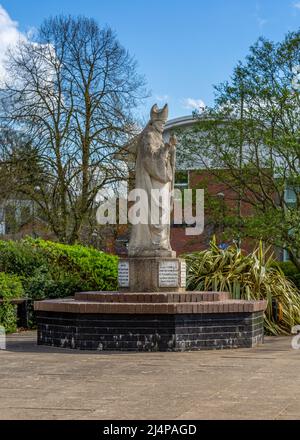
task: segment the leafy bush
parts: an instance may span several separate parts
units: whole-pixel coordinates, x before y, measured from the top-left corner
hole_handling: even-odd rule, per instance
[[[10,241],[0,241],[0,271],[12,274],[17,274],[22,280],[25,291],[26,297],[33,299],[55,298],[73,295],[78,290],[115,290],[117,286],[117,257],[94,249],[79,245],[69,245],[36,239],[27,238],[18,242]]]
[[[74,280],[71,276],[66,276],[65,279],[59,279],[51,274],[44,266],[40,268],[35,270],[32,276],[22,280],[26,294],[29,299],[39,300],[47,298],[58,298],[65,297],[73,295],[75,291],[80,290],[80,283],[78,280]]]
[[[300,288],[300,273],[296,266],[290,261],[285,261],[287,262],[274,262],[274,266],[280,268],[286,277],[290,280],[296,285],[299,290]]]
[[[12,275],[0,272],[0,297],[1,301],[0,308],[0,325],[4,326],[4,327],[7,332],[11,332],[16,331],[17,325],[17,314],[16,305],[11,304],[11,298],[20,298],[24,295],[24,291],[21,280],[16,275]]]
[[[57,298],[71,296],[77,291],[88,290],[115,290],[117,286],[117,257],[80,245],[69,245],[36,239],[27,238],[18,242],[10,241],[0,241],[0,272],[4,272],[9,275],[2,274],[12,283],[15,279],[19,287],[23,285],[25,296],[33,301],[47,298]],[[0,322],[15,322],[8,327],[14,330],[16,319],[12,317],[16,315],[14,306],[5,301],[0,312]],[[29,301],[29,321],[34,325],[34,317],[32,305]],[[16,298],[18,289],[15,285],[11,292]],[[6,298],[10,289],[6,290]],[[0,290],[1,288],[1,277],[0,279]]]
[[[36,240],[26,239],[47,261],[47,266],[52,274],[53,278],[60,282],[65,283],[66,279],[70,281],[72,285],[76,285],[76,289],[85,290],[115,290],[117,286],[117,257],[97,250],[80,245],[69,245],[41,240]]]
[[[46,260],[38,249],[33,247],[31,242],[26,240],[20,241],[0,241],[0,271],[26,277],[31,276],[36,268],[37,268],[44,264]]]
[[[0,325],[4,327],[6,332],[8,333],[12,333],[16,331],[17,329],[17,305],[11,304],[7,302],[6,302],[0,305]]]
[[[232,298],[252,300],[267,299],[267,309],[265,313],[265,330],[271,334],[290,334],[291,328],[295,325],[300,324],[300,293],[294,284],[286,278],[282,271],[275,267],[271,258],[267,259],[266,255],[269,250],[264,253],[261,246],[249,255],[243,255],[240,249],[233,245],[224,250],[220,249],[213,239],[208,250],[193,253],[186,256],[189,270],[187,282],[189,289],[201,290],[229,291]],[[274,314],[274,300],[278,306],[279,312],[279,320]]]
[[[5,274],[7,273],[0,272],[0,298],[4,300],[8,300],[12,298],[20,298],[24,296],[24,292],[23,288],[22,283],[19,277],[15,275]]]

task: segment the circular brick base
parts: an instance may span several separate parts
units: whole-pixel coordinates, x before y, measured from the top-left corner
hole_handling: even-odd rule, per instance
[[[38,326],[38,344],[67,348],[92,350],[155,351],[177,351],[250,347],[263,342],[263,313],[266,307],[266,301],[249,301],[229,300],[227,292],[144,293],[91,292],[80,292],[75,295],[75,299],[53,300],[35,302],[35,308]]]

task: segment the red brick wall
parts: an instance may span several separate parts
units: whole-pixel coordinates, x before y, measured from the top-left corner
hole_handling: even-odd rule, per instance
[[[203,250],[207,248],[209,241],[207,234],[204,233],[200,235],[190,236],[185,235],[185,227],[171,227],[171,243],[172,249],[176,251],[178,255],[195,251]]]
[[[207,194],[218,197],[218,193],[224,193],[223,201],[227,215],[237,215],[238,211],[237,194],[228,185],[219,182],[215,174],[208,170],[195,171],[189,171],[189,188],[194,189],[199,188],[204,190],[204,205],[207,198]],[[178,255],[188,252],[206,249],[208,246],[213,234],[215,234],[219,242],[223,241],[220,228],[215,229],[209,217],[209,214],[205,208],[205,226],[203,234],[196,236],[185,236],[185,228],[173,227],[171,229],[171,240],[172,248],[176,251]],[[241,207],[241,212],[242,216],[249,216],[253,211],[252,206],[248,203],[242,202]],[[242,247],[246,252],[250,252],[254,248],[256,243],[252,240],[242,240]]]

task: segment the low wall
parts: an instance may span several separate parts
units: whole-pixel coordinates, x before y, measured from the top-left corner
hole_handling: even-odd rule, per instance
[[[249,312],[196,314],[91,314],[37,311],[38,335],[38,344],[67,348],[87,350],[96,350],[153,351],[176,351],[231,348],[252,347],[263,342],[263,312]]]

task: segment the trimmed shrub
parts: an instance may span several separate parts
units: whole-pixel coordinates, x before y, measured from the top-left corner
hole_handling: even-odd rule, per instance
[[[8,300],[12,298],[20,298],[24,296],[24,292],[23,288],[22,283],[19,277],[15,275],[5,274],[7,273],[0,272],[0,298],[4,300]]]
[[[26,240],[18,241],[0,241],[0,271],[7,273],[16,274],[20,276],[26,277],[30,276],[34,273],[35,269],[46,263],[46,260],[38,249],[32,246],[31,242]]]
[[[10,241],[0,241],[0,272],[5,272],[4,276],[12,282],[18,282],[19,289],[23,286],[25,296],[30,300],[40,300],[48,298],[57,298],[71,296],[77,291],[90,290],[115,290],[117,286],[117,257],[82,245],[68,245],[37,239],[27,238],[18,242]],[[4,323],[8,331],[14,331],[16,326],[16,307],[5,300],[0,311],[0,323]],[[28,301],[29,322],[31,326],[35,325],[32,301]],[[10,290],[6,289],[6,298],[9,290],[15,298],[17,294],[17,285]],[[0,290],[1,288],[1,277],[0,279]]]
[[[10,241],[0,241],[0,271],[20,276],[25,290],[26,297],[33,299],[56,298],[70,296],[79,290],[115,290],[117,287],[117,264],[118,258],[95,249],[79,245],[69,245],[36,239],[27,238],[18,242]]]
[[[80,245],[69,245],[41,240],[35,240],[27,239],[27,243],[30,243],[47,261],[46,267],[52,276],[52,278],[65,285],[68,280],[75,289],[86,290],[101,290],[108,291],[117,289],[117,263],[118,259],[116,256],[104,253],[93,248],[87,247]]]
[[[18,276],[4,273],[0,271],[0,299],[2,300],[0,306],[0,324],[5,328],[6,332],[12,332],[16,331],[17,327],[17,306],[11,303],[11,299],[20,298],[24,296],[24,291],[21,280]]]
[[[35,270],[32,276],[25,279],[23,279],[23,284],[27,297],[31,299],[37,300],[41,300],[47,298],[60,298],[64,297],[71,296],[76,292],[74,291],[80,290],[80,281],[77,279],[73,279],[72,276],[65,276],[65,279],[57,279],[57,277],[53,277],[51,273],[44,267],[42,267]]]

